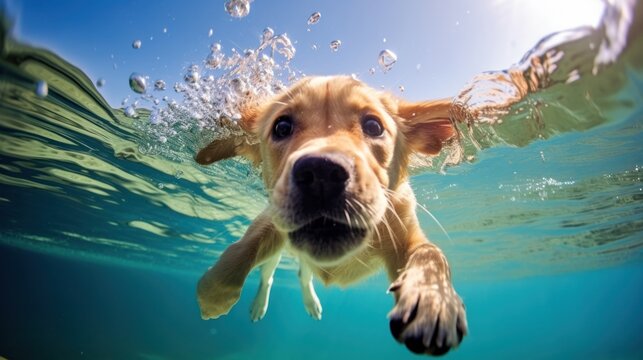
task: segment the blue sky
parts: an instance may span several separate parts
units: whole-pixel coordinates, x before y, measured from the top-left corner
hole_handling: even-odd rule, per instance
[[[248,17],[238,19],[230,17],[224,10],[224,0],[170,1],[104,1],[66,0],[57,1],[5,0],[4,4],[15,21],[14,34],[23,41],[52,50],[85,71],[94,81],[102,77],[107,83],[99,90],[113,106],[118,106],[124,97],[136,95],[128,88],[128,77],[133,71],[148,75],[152,79],[162,78],[170,85],[180,80],[186,67],[194,63],[199,64],[208,55],[210,44],[219,40],[227,53],[233,46],[239,50],[256,47],[263,29],[269,25],[278,33],[288,33],[298,50],[291,66],[308,74],[326,75],[356,73],[363,80],[376,87],[382,86],[399,94],[398,85],[406,87],[403,96],[415,100],[455,95],[475,74],[488,70],[504,69],[516,62],[542,37],[552,32],[584,24],[596,24],[603,6],[599,0],[472,0],[440,1],[418,0],[397,1],[295,0],[254,0]],[[377,55],[385,47],[398,54],[398,61],[389,73],[368,74],[368,68],[377,67]],[[318,24],[310,26],[306,24],[307,17],[317,10],[323,15]],[[336,39],[343,41],[340,50],[334,54],[329,48],[329,42]],[[135,39],[142,40],[142,47],[136,50],[131,47]],[[208,37],[209,28],[214,29],[214,36]]]

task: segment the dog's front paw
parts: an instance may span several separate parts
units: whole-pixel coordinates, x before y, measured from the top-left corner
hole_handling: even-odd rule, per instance
[[[391,333],[398,341],[405,344],[409,350],[415,353],[424,353],[434,355],[442,355],[458,345],[467,333],[466,314],[464,304],[453,288],[450,283],[434,284],[419,284],[414,282],[404,281],[404,275],[392,284],[389,290],[396,293],[398,300],[396,305],[389,314]]]
[[[201,317],[205,320],[210,319],[215,319],[223,315],[228,314],[231,308],[236,304],[240,297],[241,292],[241,288],[228,286],[221,284],[204,283],[202,279],[199,283],[197,290],[197,298],[201,313]]]

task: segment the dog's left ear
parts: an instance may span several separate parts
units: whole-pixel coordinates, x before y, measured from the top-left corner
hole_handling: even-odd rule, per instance
[[[453,139],[457,136],[457,132],[450,119],[450,111],[452,104],[450,99],[444,99],[419,102],[407,102],[401,99],[398,103],[398,116],[402,118],[402,124],[401,129],[406,140],[407,145],[411,151],[415,151],[428,155],[435,155],[439,153],[442,148],[443,144]]]
[[[208,165],[217,161],[237,156],[242,156],[248,159],[257,165],[261,162],[261,158],[259,144],[255,141],[252,138],[256,130],[257,112],[255,108],[243,110],[241,119],[237,123],[246,135],[238,135],[223,139],[214,140],[204,148],[199,151],[195,157],[195,161],[202,165]],[[222,126],[226,126],[224,123]]]

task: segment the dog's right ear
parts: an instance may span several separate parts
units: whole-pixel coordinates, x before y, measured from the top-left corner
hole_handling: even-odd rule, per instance
[[[241,119],[237,123],[247,135],[236,135],[228,138],[215,140],[199,151],[195,157],[195,161],[202,165],[208,165],[217,161],[237,156],[243,156],[250,160],[253,164],[257,165],[261,162],[261,158],[259,144],[251,139],[255,133],[257,117],[257,111],[254,109],[248,109],[243,111]]]

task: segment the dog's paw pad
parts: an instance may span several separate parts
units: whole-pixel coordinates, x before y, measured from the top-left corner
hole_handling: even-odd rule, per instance
[[[441,355],[458,346],[467,332],[466,314],[464,306],[460,298],[452,288],[444,289],[423,286],[417,287],[400,288],[398,303],[389,315],[391,333],[398,341],[405,344],[409,350],[415,353],[425,353],[435,355]]]

